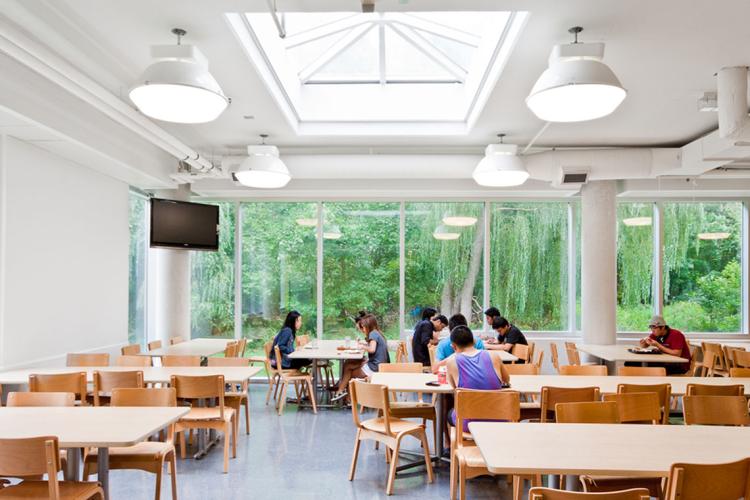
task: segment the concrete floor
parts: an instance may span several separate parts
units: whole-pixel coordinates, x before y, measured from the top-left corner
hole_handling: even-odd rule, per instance
[[[215,446],[203,460],[178,460],[178,498],[182,500],[233,499],[361,499],[385,498],[387,470],[382,449],[376,452],[372,443],[362,443],[356,478],[351,482],[347,479],[355,433],[350,410],[321,410],[316,416],[308,409],[297,410],[296,405],[288,405],[280,418],[271,406],[264,405],[266,386],[254,385],[251,389],[251,435],[239,434],[237,459],[230,459],[229,474],[222,474],[222,449]],[[395,483],[394,498],[416,499],[449,497],[449,468],[447,464],[436,470],[434,483],[427,485],[425,472],[398,475]],[[153,498],[155,481],[153,475],[137,471],[111,471],[110,478],[112,500]],[[482,477],[468,481],[467,499],[506,499],[512,496],[504,478]],[[161,491],[163,500],[171,498],[169,478],[165,473]],[[409,444],[416,450],[418,445]]]

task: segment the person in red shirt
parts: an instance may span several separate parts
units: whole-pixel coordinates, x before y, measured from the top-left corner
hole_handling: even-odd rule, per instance
[[[651,331],[650,335],[640,340],[641,347],[655,347],[662,353],[680,357],[688,360],[688,362],[683,364],[675,363],[665,363],[664,365],[668,374],[683,374],[689,371],[691,355],[689,345],[683,333],[668,326],[662,316],[654,315],[649,323],[649,327]]]

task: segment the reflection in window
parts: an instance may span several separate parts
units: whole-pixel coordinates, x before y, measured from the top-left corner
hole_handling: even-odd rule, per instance
[[[234,337],[234,253],[235,210],[234,203],[222,202],[217,204],[220,208],[219,230],[220,234],[218,251],[191,251],[192,282],[191,287],[192,302],[191,337],[196,338],[213,336],[226,337]]]
[[[146,197],[135,192],[131,191],[129,195],[129,216],[130,241],[129,246],[129,280],[128,339],[129,343],[138,343],[144,346],[146,339],[146,298],[147,280],[146,276],[147,270],[146,264],[147,252],[147,213],[148,201]]]
[[[482,328],[482,305],[483,273],[482,269],[483,243],[483,203],[406,203],[405,208],[406,213],[405,258],[406,263],[405,276],[405,325],[407,329],[412,328],[421,318],[421,310],[427,307],[434,307],[447,316],[460,312],[469,320],[472,328]]]
[[[742,206],[740,202],[708,202],[704,203],[664,203],[665,240],[664,245],[664,316],[669,325],[684,331],[707,332],[739,332],[741,319],[741,275],[740,256],[741,220]]]
[[[617,328],[621,331],[646,331],[653,312],[652,297],[653,250],[653,205],[646,203],[620,203],[617,208],[618,223],[617,244]]]

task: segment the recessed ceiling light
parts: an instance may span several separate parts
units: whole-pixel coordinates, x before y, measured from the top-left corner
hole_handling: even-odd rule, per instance
[[[439,225],[433,233],[433,237],[438,240],[455,240],[460,237],[460,233],[454,231],[450,229],[443,225]]]
[[[725,232],[709,232],[705,233],[698,233],[698,239],[705,240],[720,240],[729,238],[731,235],[731,233]]]
[[[630,218],[626,218],[622,220],[623,224],[627,226],[652,226],[652,217],[632,217]]]

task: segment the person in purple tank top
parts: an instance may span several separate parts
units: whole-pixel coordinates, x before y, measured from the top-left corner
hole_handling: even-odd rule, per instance
[[[448,359],[447,368],[448,381],[455,388],[482,390],[500,390],[509,377],[505,371],[501,360],[497,353],[485,350],[477,350],[474,346],[474,339],[473,334],[467,326],[460,326],[452,329],[450,338],[455,354]],[[451,410],[449,417],[450,424],[455,425],[455,410]],[[468,432],[468,427],[463,430]],[[464,422],[465,426],[469,422]]]

